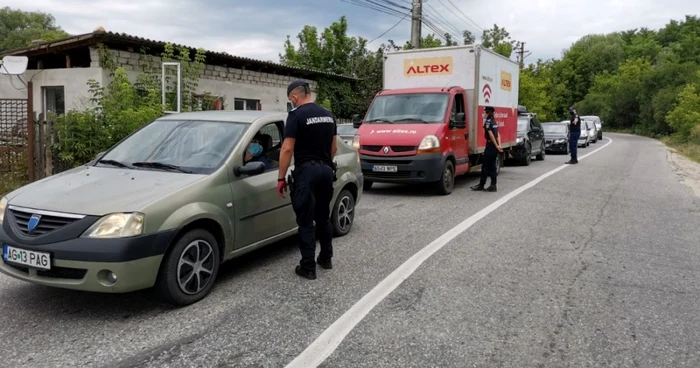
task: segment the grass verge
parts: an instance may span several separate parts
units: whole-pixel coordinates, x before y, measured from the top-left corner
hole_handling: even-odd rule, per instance
[[[661,138],[660,140],[668,146],[673,148],[680,154],[695,162],[700,163],[700,142],[696,142],[678,139],[678,138],[671,136]]]

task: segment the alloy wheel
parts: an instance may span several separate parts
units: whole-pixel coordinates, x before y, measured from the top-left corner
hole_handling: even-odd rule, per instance
[[[215,265],[214,255],[212,245],[203,240],[195,240],[188,244],[180,256],[177,268],[177,277],[178,285],[183,292],[189,295],[193,295],[198,293],[204,289],[211,280]]]

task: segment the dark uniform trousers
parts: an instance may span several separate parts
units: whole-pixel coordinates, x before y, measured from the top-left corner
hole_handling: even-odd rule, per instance
[[[498,151],[496,147],[491,143],[487,143],[484,153],[484,159],[482,164],[480,184],[483,185],[486,183],[487,176],[491,178],[491,185],[496,185],[497,180],[498,166]]]
[[[294,188],[290,194],[293,208],[297,219],[299,238],[299,246],[302,257],[300,264],[303,270],[315,272],[316,263],[314,258],[316,246],[314,220],[318,229],[320,248],[319,259],[328,260],[333,256],[332,241],[332,227],[330,221],[330,204],[333,193],[333,169],[327,164],[320,161],[308,161],[296,165],[293,172]]]
[[[572,162],[573,161],[577,161],[577,155],[578,141],[580,137],[581,133],[582,132],[570,132],[569,141],[569,148]]]

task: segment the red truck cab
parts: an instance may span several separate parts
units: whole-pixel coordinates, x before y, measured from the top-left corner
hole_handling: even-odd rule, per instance
[[[374,182],[395,183],[433,183],[438,192],[448,195],[453,190],[455,176],[469,172],[469,123],[466,119],[467,95],[462,87],[448,87],[446,88],[423,88],[388,90],[377,93],[363,120],[354,117],[354,126],[358,129],[353,141],[353,146],[359,149],[365,188],[369,189]]]

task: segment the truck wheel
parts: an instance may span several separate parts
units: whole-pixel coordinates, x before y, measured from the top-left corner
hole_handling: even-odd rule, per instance
[[[365,179],[363,179],[363,190],[368,190],[372,188],[373,182]]]
[[[444,195],[449,195],[452,191],[454,187],[455,173],[454,165],[451,160],[446,160],[441,178],[436,184],[437,184],[438,193]]]
[[[497,168],[497,174],[500,174],[501,169],[505,164],[505,157],[506,153],[505,152],[503,153],[499,153],[498,157]]]
[[[352,227],[354,218],[355,204],[355,200],[352,194],[347,189],[343,189],[338,196],[332,212],[331,219],[335,236],[340,237],[348,234]]]
[[[198,302],[209,294],[214,284],[219,269],[220,261],[219,246],[214,236],[209,232],[203,229],[193,229],[181,236],[166,254],[160,266],[155,289],[160,296],[168,302],[177,306],[185,306]]]

